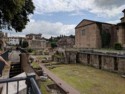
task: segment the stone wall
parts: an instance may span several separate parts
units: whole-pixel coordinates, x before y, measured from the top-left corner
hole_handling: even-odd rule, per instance
[[[110,42],[105,45],[105,46],[112,47],[114,46],[114,44],[117,40],[116,26],[112,24],[98,22],[90,20],[84,20],[78,24],[75,29],[75,47],[78,48],[103,48],[104,45],[102,44],[105,44],[103,40],[104,37],[110,38],[108,42]],[[109,36],[101,36],[104,35],[106,33],[106,31],[108,35],[109,33]]]
[[[100,34],[98,26],[95,24],[97,23],[93,24],[79,28],[75,29],[75,34],[76,32],[75,37],[75,47],[78,48],[101,48]]]
[[[96,68],[105,70],[113,72],[124,73],[125,73],[125,58],[122,54],[122,56],[120,55],[116,55],[102,54],[92,53],[76,52],[70,51],[66,51],[66,59],[67,63],[80,63],[84,65],[87,65],[92,66]]]
[[[69,63],[76,63],[77,57],[76,59],[77,55],[77,52],[73,51],[74,52],[69,51],[71,52],[66,52],[65,56],[66,54],[65,58],[66,56],[66,62]]]
[[[42,49],[46,48],[46,40],[28,40],[29,46],[30,48],[35,49]]]
[[[118,72],[123,73],[125,73],[125,58],[118,58],[118,62],[117,60],[118,64]]]
[[[102,69],[110,71],[114,71],[114,57],[104,56],[102,56]]]
[[[97,55],[90,55],[90,65],[94,67],[99,68],[99,56]]]
[[[124,47],[125,41],[125,10],[121,11],[124,13],[124,17],[123,17],[119,20],[121,20],[121,22],[117,24],[118,29],[117,27],[117,33],[118,41],[117,42],[122,44],[123,48]]]
[[[65,63],[65,58],[64,57],[62,58],[58,58],[60,57],[53,56],[52,60],[55,62],[64,63]]]
[[[87,54],[85,54],[79,53],[79,59],[78,59],[80,63],[85,64],[83,65],[88,65],[87,58]]]
[[[125,31],[123,26],[119,26],[118,33],[117,32],[118,39],[118,43],[125,44],[125,32],[123,31]]]

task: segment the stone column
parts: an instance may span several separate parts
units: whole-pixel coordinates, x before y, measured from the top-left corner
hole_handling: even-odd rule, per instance
[[[125,42],[125,31],[123,27],[121,26],[119,26],[118,35],[118,42],[122,44],[122,46]]]
[[[33,70],[28,63],[28,59],[29,61],[28,56],[30,56],[25,53],[21,53],[20,56],[20,60],[21,66],[24,72],[25,70],[26,73],[30,73],[35,72]]]

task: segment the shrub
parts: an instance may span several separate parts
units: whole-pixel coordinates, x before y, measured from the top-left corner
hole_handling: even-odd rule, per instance
[[[24,40],[22,43],[21,47],[23,48],[27,48],[29,46],[28,41]]]
[[[116,50],[122,50],[122,45],[119,43],[115,43],[114,48]]]
[[[45,51],[44,53],[45,55],[49,55],[49,52]]]
[[[52,42],[51,45],[52,48],[56,48],[57,46],[56,42]]]
[[[30,53],[34,52],[33,51],[33,49],[29,48],[27,51]]]

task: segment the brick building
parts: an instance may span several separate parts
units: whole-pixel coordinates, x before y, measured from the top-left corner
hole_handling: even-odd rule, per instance
[[[30,33],[32,34],[28,34],[27,33],[26,38],[30,40],[37,39],[41,39],[42,34],[34,34]]]
[[[42,38],[42,34],[28,34],[27,33],[26,38],[29,44],[29,47],[35,49],[42,49],[46,48],[47,41],[46,40]]]
[[[81,21],[75,28],[75,47],[78,48],[100,48],[113,46],[114,44],[117,40],[116,26],[112,24],[106,23],[95,21],[85,19]]]
[[[124,13],[124,17],[121,18],[121,22],[117,24],[117,30],[118,42],[122,44],[123,47],[125,47],[125,8],[122,12]]]
[[[25,40],[25,37],[8,37],[7,40],[7,44],[12,46],[13,45],[19,45],[21,39],[22,41]]]

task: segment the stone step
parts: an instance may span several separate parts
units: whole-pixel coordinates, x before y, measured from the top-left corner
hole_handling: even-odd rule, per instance
[[[17,68],[11,68],[11,71],[16,70],[21,70],[21,68],[19,67],[15,67]]]
[[[21,68],[21,64],[13,64],[11,65],[10,74],[10,78],[15,76],[21,73],[22,72]]]

